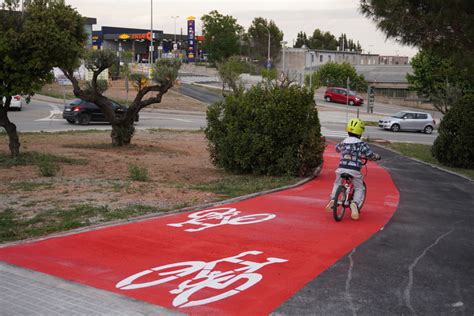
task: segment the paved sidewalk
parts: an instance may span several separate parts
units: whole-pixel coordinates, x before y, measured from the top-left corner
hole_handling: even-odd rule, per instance
[[[7,315],[130,315],[182,315],[164,308],[157,305],[153,305],[109,292],[82,285],[41,273],[16,267],[0,262],[0,287],[2,293],[0,297],[0,315]]]

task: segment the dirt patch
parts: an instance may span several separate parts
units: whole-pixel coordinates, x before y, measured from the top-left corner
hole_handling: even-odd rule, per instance
[[[133,145],[126,147],[111,147],[109,132],[63,133],[51,135],[38,133],[20,135],[23,152],[53,153],[56,155],[79,159],[73,163],[60,163],[61,170],[55,177],[42,177],[37,166],[27,165],[0,169],[0,211],[10,208],[24,216],[29,217],[41,211],[55,209],[68,209],[75,205],[107,206],[111,208],[121,208],[137,205],[151,206],[158,209],[171,208],[207,203],[219,198],[216,194],[193,189],[193,185],[223,178],[224,174],[210,163],[206,141],[203,132],[150,131],[138,131],[133,140]],[[145,182],[131,180],[129,169],[131,165],[141,166],[147,170],[149,180]],[[8,139],[4,133],[0,138],[0,152],[7,155]]]

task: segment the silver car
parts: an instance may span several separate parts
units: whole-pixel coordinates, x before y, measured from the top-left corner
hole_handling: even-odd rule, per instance
[[[394,132],[402,131],[421,131],[427,134],[431,134],[436,124],[432,117],[429,113],[422,112],[406,111],[401,111],[392,116],[383,118],[379,120],[378,126],[384,129],[388,129]]]

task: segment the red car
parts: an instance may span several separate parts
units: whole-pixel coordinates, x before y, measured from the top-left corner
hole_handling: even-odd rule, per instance
[[[347,97],[347,92],[348,90],[344,88],[338,88],[331,87],[327,88],[324,95],[324,99],[328,102],[333,102],[346,104],[347,103],[352,106],[359,106],[363,105],[364,100],[353,91],[349,90],[349,94]]]

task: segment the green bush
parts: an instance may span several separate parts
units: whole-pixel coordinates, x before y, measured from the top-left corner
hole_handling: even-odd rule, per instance
[[[57,174],[60,170],[60,166],[54,163],[54,161],[48,157],[44,157],[40,159],[39,159],[37,163],[38,169],[40,175],[46,177],[52,177],[57,175]]]
[[[312,173],[316,167],[322,163],[322,155],[324,148],[324,142],[321,137],[319,119],[312,93],[305,89],[297,86],[277,87],[259,85],[253,87],[249,91],[227,96],[224,101],[215,103],[208,108],[207,115],[208,124],[205,133],[209,143],[209,149],[212,162],[217,166],[233,172],[272,175],[306,176]]]
[[[148,171],[145,167],[141,167],[133,164],[130,164],[128,168],[129,169],[129,173],[130,179],[134,181],[138,181],[145,182],[149,180]]]
[[[473,126],[474,112],[474,95],[467,95],[460,99],[447,113],[444,117],[439,127],[439,135],[435,141],[432,150],[432,154],[438,161],[447,166],[465,168],[474,168],[474,130]]]

